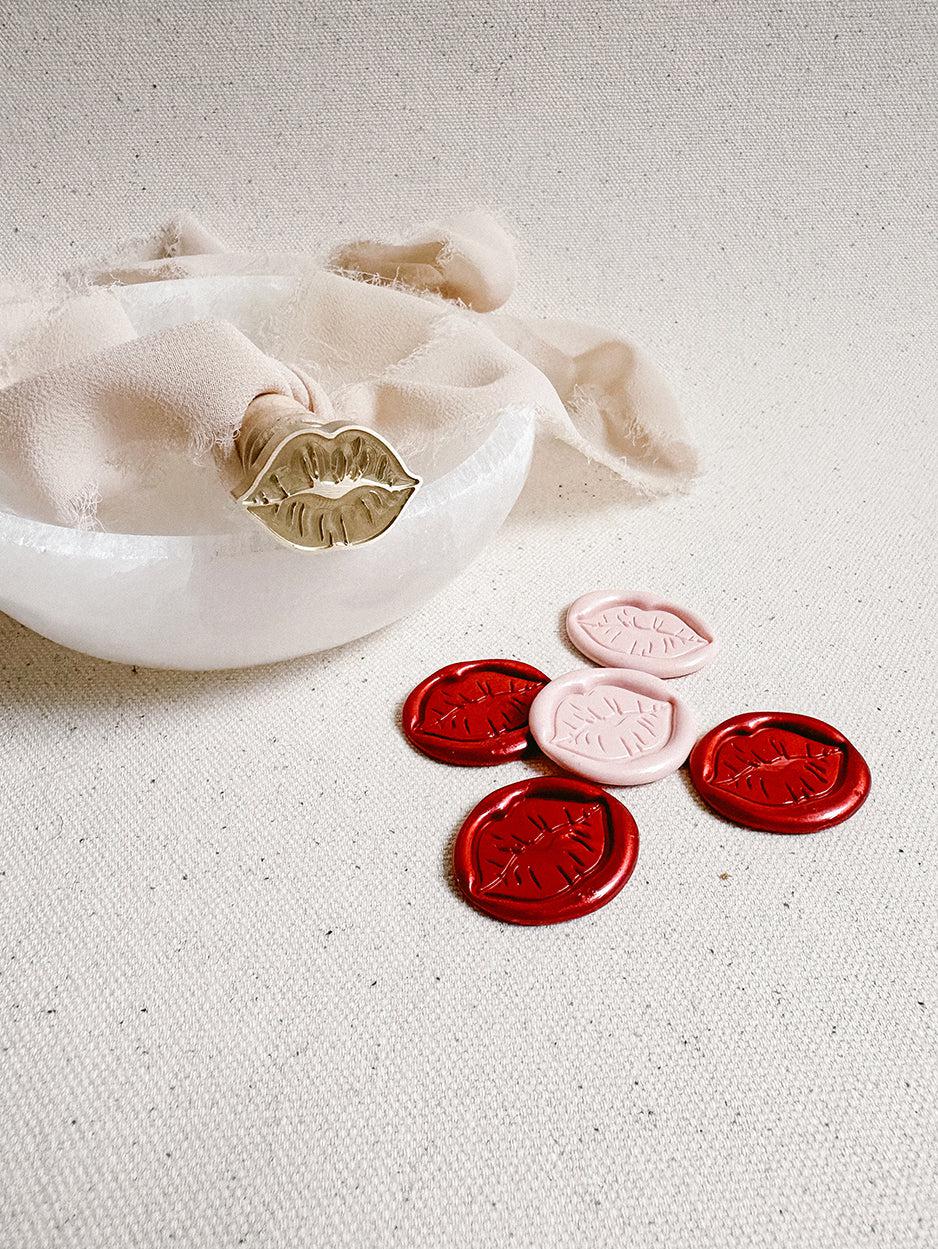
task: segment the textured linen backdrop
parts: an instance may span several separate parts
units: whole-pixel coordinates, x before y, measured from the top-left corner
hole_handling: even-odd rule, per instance
[[[242,246],[295,247],[397,228],[472,202],[500,207],[526,243],[517,309],[581,316],[640,337],[666,365],[701,438],[708,470],[689,496],[637,506],[612,476],[559,446],[544,449],[516,513],[482,559],[410,620],[334,653],[265,670],[197,676],[134,671],[73,655],[0,618],[0,1242],[5,1248],[154,1246],[701,1247],[934,1247],[936,1126],[934,596],[934,7],[916,3],[464,5],[117,4],[8,6],[0,23],[1,268],[16,277],[53,271],[186,207]],[[615,903],[572,925],[522,931],[487,920],[456,898],[446,866],[455,828],[480,796],[532,769],[454,770],[411,753],[395,725],[401,699],[420,676],[455,658],[514,655],[556,674],[577,665],[560,627],[561,609],[581,592],[608,585],[660,590],[700,612],[725,638],[717,664],[680,684],[706,727],[741,709],[793,708],[834,722],[869,758],[875,786],[853,821],[813,837],[779,838],[732,827],[700,807],[683,773],[624,796],[642,831],[639,867]]]

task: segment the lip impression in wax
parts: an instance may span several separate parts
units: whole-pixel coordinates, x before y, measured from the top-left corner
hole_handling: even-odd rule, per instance
[[[577,669],[549,684],[535,699],[530,712],[531,731],[541,750],[559,765],[600,784],[631,785],[650,783],[670,774],[683,764],[692,745],[695,729],[693,713],[665,682],[647,673],[621,668]]]
[[[840,731],[819,720],[790,713],[764,712],[738,715],[713,728],[696,745],[690,756],[690,776],[701,798],[717,812],[738,823],[758,830],[780,833],[810,833],[829,827],[848,819],[864,802],[870,789],[870,772],[865,760]]]
[[[350,426],[333,429],[303,424],[266,444],[242,448],[242,457],[252,482],[239,496],[239,501],[285,543],[308,550],[361,544],[381,535],[396,519],[420,482],[407,471],[392,448],[371,430]]]
[[[536,694],[548,684],[550,678],[535,668],[515,660],[493,659],[452,664],[437,671],[418,685],[406,699],[402,714],[402,727],[409,741],[425,754],[442,761],[460,765],[485,766],[523,757],[533,748],[528,725],[529,708]]]
[[[525,925],[543,925],[574,919],[604,906],[620,891],[630,877],[638,857],[639,833],[630,811],[598,786],[572,778],[538,777],[507,786],[487,796],[470,814],[459,832],[454,848],[454,874],[459,889],[472,906],[502,921]]]
[[[697,671],[711,661],[719,650],[719,644],[712,632],[698,616],[684,608],[645,592],[599,592],[583,595],[569,607],[566,618],[566,629],[571,642],[586,657],[607,667],[624,667],[648,672],[660,678],[680,677]]]

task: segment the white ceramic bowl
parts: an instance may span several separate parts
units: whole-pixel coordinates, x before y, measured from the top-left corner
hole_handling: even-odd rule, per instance
[[[356,639],[400,618],[448,582],[477,555],[508,514],[522,488],[529,468],[534,432],[531,417],[493,413],[489,428],[475,431],[461,459],[438,474],[426,473],[423,485],[388,532],[372,544],[312,553],[284,548],[239,509],[227,532],[181,534],[84,531],[43,523],[0,509],[0,609],[51,640],[100,658],[151,667],[206,669],[256,665],[326,649]],[[224,279],[193,279],[173,285],[191,290],[199,280],[212,282],[214,315],[225,315],[249,332],[237,310],[244,305],[244,278],[232,283],[232,305],[226,308]],[[169,300],[163,292],[131,287],[123,297],[135,306],[138,330],[148,329],[147,307],[159,308],[158,324],[166,324]],[[258,278],[268,304],[276,299],[278,281]],[[180,319],[193,314],[182,299]]]

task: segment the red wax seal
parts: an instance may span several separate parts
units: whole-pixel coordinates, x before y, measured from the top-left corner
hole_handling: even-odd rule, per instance
[[[534,698],[550,681],[545,674],[526,664],[514,660],[494,659],[452,664],[438,671],[419,684],[406,699],[402,714],[402,727],[409,741],[427,755],[448,763],[473,766],[491,765],[520,758],[534,749],[528,728],[528,711]]]
[[[706,734],[695,746],[688,761],[692,781],[702,799],[716,811],[739,824],[764,831],[790,834],[813,833],[848,819],[864,802],[870,789],[870,772],[865,760],[840,731],[812,717],[780,712],[759,712],[733,716]]]
[[[471,905],[497,919],[521,925],[542,925],[565,921],[590,913],[610,901],[624,887],[637,861],[639,838],[634,818],[620,802],[591,782],[565,777],[538,777],[500,788],[481,801],[462,826],[454,847],[454,872],[457,885]]]

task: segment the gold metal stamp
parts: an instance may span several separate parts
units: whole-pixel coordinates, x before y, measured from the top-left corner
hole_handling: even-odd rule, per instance
[[[406,469],[395,449],[373,430],[335,422],[323,424],[311,419],[314,415],[292,398],[270,394],[257,397],[249,406],[235,441],[235,450],[223,466],[232,495],[280,541],[301,550],[321,550],[339,546],[353,546],[374,540],[391,527],[421,482]]]

